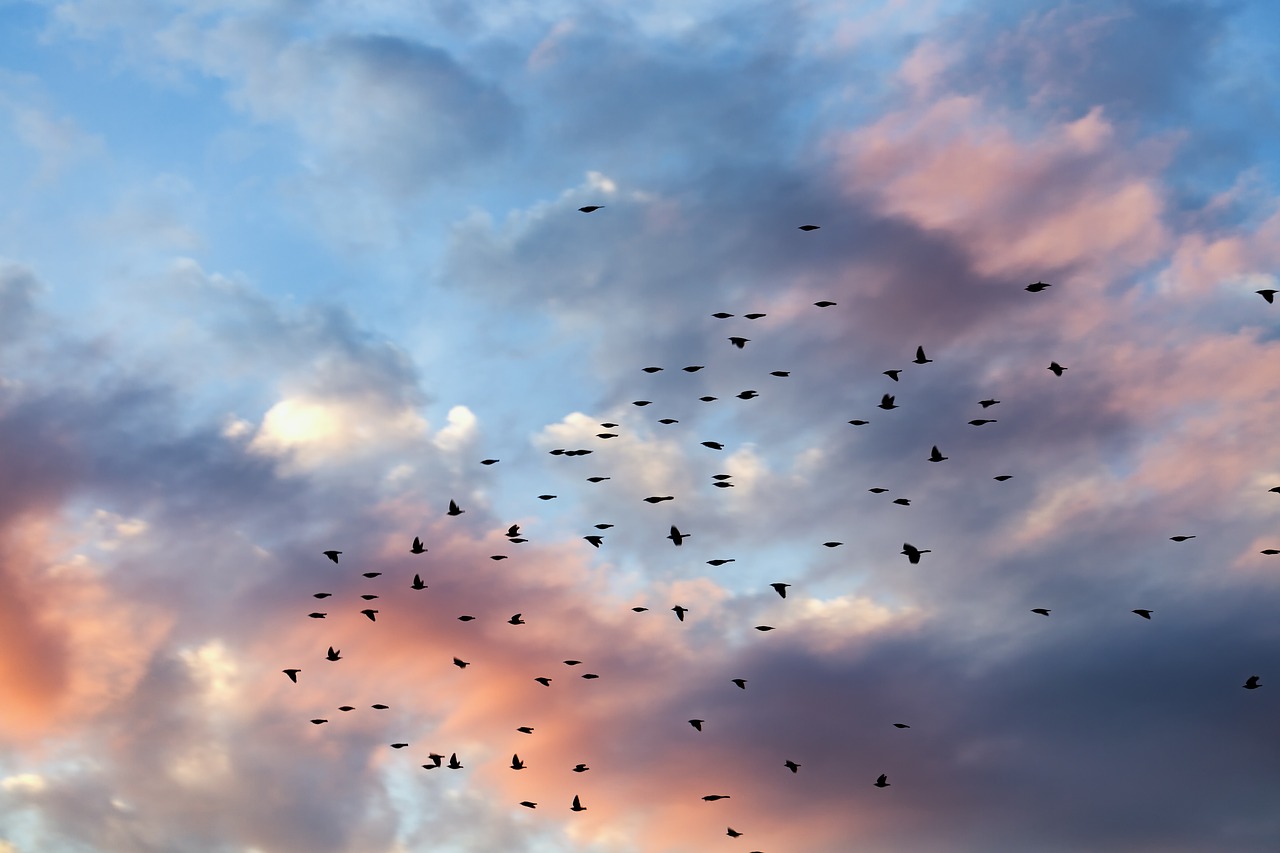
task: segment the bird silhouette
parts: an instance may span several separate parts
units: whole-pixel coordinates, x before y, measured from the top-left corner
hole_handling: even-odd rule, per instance
[[[336,564],[339,563],[338,556],[344,552],[333,550],[326,550],[328,551],[321,552]]]
[[[1135,609],[1130,612],[1132,612],[1150,621],[1152,611],[1147,609]]]
[[[869,423],[868,421],[859,419],[855,419],[847,422],[853,425],[865,425]]]
[[[1170,537],[1171,541],[1179,542],[1183,542],[1196,537],[1195,535],[1175,535],[1177,536]]]
[[[385,710],[390,707],[382,703],[378,703],[370,706],[372,709],[381,710]]]
[[[900,373],[902,372],[901,369],[893,369],[889,370],[883,371],[883,375],[887,376],[892,380],[896,382],[900,381],[899,378]]]
[[[324,618],[328,615],[322,612],[313,612],[308,614],[309,617],[317,619]]]
[[[708,560],[707,563],[713,566],[718,567],[725,564],[736,561],[736,559],[732,558],[726,559],[718,559]]]
[[[743,315],[745,319],[753,320],[761,318],[768,316],[764,313],[751,313]]]
[[[676,546],[680,546],[685,538],[689,538],[692,534],[682,534],[675,525],[672,525],[670,529],[670,534],[666,538],[671,539]]]
[[[399,743],[394,743],[390,744],[391,748],[397,749],[401,749],[406,747],[410,744],[402,742],[397,742]]]
[[[1262,289],[1255,292],[1262,296],[1267,303],[1274,304],[1274,298],[1277,292],[1280,292],[1274,289]]]
[[[512,524],[508,529],[505,535],[509,538],[515,537],[519,536],[519,524]]]
[[[790,760],[784,761],[784,766],[788,769],[794,774],[798,772],[800,765]]]
[[[653,504],[659,503],[665,501],[674,500],[674,496],[667,495],[669,496],[652,496],[642,499],[646,502]]]
[[[815,306],[822,308],[831,307],[837,305],[837,303],[827,300],[823,300],[814,303]]]
[[[1049,609],[1041,608],[1033,608],[1031,612],[1047,616],[1051,612]]]
[[[573,772],[587,772],[590,768],[586,765],[582,763],[578,763],[572,768]]]
[[[458,617],[457,616],[458,621],[468,622],[473,621],[477,618],[471,615],[463,615]]]
[[[456,753],[452,753],[450,756],[449,762],[447,766],[451,769],[462,769],[463,766],[458,759]]]
[[[786,589],[791,585],[783,582],[777,582],[769,584],[778,594],[782,598],[786,599]]]
[[[1259,552],[1264,555],[1275,555],[1280,554],[1280,550],[1269,548],[1268,549],[1264,549]]]
[[[326,654],[326,659],[330,661],[335,661],[340,660],[340,652],[336,650],[331,646],[329,646],[327,656]]]
[[[714,450],[722,450],[724,445],[718,442],[712,441],[705,441],[700,443],[704,446]]]
[[[355,709],[353,706],[346,705],[338,707],[338,710],[344,712],[348,712]]]
[[[329,721],[326,719],[322,719],[316,718],[318,719],[311,719],[310,722],[316,725],[327,723]]]
[[[572,802],[571,810],[576,812],[585,811],[586,807],[581,805],[579,795],[575,795]]]
[[[894,404],[895,396],[888,394],[884,394],[878,407],[885,410],[890,410],[898,407]]]
[[[989,407],[993,405],[999,404],[1001,401],[992,398],[979,401],[979,405],[981,405],[984,409]]]
[[[379,596],[375,594],[363,594],[359,597],[366,601],[373,600],[379,598]]]
[[[525,764],[519,759],[518,754],[513,754],[511,765],[511,769],[516,770],[520,770],[525,769]]]
[[[429,549],[424,548],[419,537],[415,537],[412,544],[410,552],[414,554],[420,554],[425,552]]]
[[[663,371],[664,368],[656,366],[652,366],[648,367],[642,368],[642,371],[648,373],[654,373]]]
[[[577,209],[581,212],[586,213],[591,213],[604,207],[603,205],[588,205]]]
[[[382,574],[381,572],[366,572],[361,574],[362,576],[371,579],[378,576]]]
[[[1047,369],[1051,370],[1056,376],[1060,377],[1067,368],[1059,364],[1053,360]]]
[[[540,683],[544,686],[549,686],[552,679],[548,677],[537,677],[533,679]]]
[[[1030,284],[1025,287],[1025,290],[1032,292],[1039,292],[1053,285],[1038,281],[1037,282]]]
[[[910,505],[910,499],[902,498],[897,498],[891,502],[897,505],[908,506]]]
[[[711,315],[715,318],[722,319],[733,317],[734,315],[730,313],[724,312],[718,312]]]
[[[587,478],[587,482],[596,483],[611,479],[610,477],[602,476],[595,476]]]
[[[897,723],[893,723],[893,726],[900,729],[907,728],[911,727],[907,724]]]
[[[999,422],[995,419],[976,419],[968,421],[969,425],[977,426],[981,426],[990,423],[994,423]]]
[[[488,466],[489,465],[495,464],[501,460],[495,459],[489,458],[491,459],[487,459],[481,460],[480,464]]]
[[[714,396],[704,396],[697,398],[703,402],[709,402],[717,400],[718,398]]]
[[[833,548],[838,547],[844,543],[836,541],[830,541],[822,543],[824,547]]]
[[[330,597],[333,593],[323,592],[313,594],[313,597],[320,599]]]
[[[730,795],[720,795],[707,795],[702,797],[703,801],[712,802],[720,800],[730,798]]]
[[[522,617],[522,613],[515,613],[507,622],[512,625],[521,625],[526,624]]]
[[[679,605],[675,605],[670,609],[675,612],[679,621],[684,622],[684,615],[689,609]]]
[[[685,372],[693,373],[705,368],[705,365],[690,365],[681,369]]]
[[[881,774],[878,778],[874,785],[878,787],[887,787],[891,785],[887,781],[887,777],[885,774]]]
[[[460,509],[454,500],[451,499],[449,503],[449,508],[446,515],[452,516],[456,516],[461,514],[466,511]]]
[[[873,487],[868,489],[868,491],[874,493],[878,494],[883,493],[889,491],[888,489],[881,487]]]
[[[1256,675],[1253,675],[1247,678],[1246,683],[1242,686],[1246,689],[1257,689],[1260,685],[1259,683],[1260,677]]]
[[[946,456],[943,456],[936,445],[931,447],[931,453],[927,461],[936,462],[944,461],[950,458]]]
[[[528,801],[521,801],[520,805],[531,809],[536,808],[537,804],[536,802]]]
[[[763,625],[754,626],[756,631],[762,632],[766,632],[771,631],[776,629],[772,626]]]
[[[1006,481],[1012,478],[1012,475],[998,475],[992,478],[997,481],[1002,482]]]
[[[581,538],[583,538],[596,548],[600,547],[603,540],[603,537],[599,535],[589,535]]]
[[[807,231],[819,230],[820,226],[809,224],[806,225],[798,226],[798,230]]]
[[[751,340],[737,336],[732,336],[728,338],[732,345],[740,349],[744,348],[746,343]]]
[[[459,658],[455,657],[453,659],[453,664],[458,667],[464,669],[471,664],[468,662],[464,661]]]
[[[701,719],[690,719],[688,721],[694,729],[700,732],[703,730],[702,726],[705,721]]]
[[[739,837],[743,835],[743,833],[735,830],[731,827],[728,827],[726,834],[730,837],[734,838]]]
[[[415,574],[411,587],[412,589],[419,590],[427,588],[427,585],[421,579],[420,575]]]
[[[739,399],[749,400],[759,396],[758,392],[751,390],[745,390],[736,395]]]
[[[932,363],[932,359],[926,357],[922,346],[917,346],[916,356],[912,363],[921,364]]]
[[[920,561],[920,556],[925,553],[931,553],[931,550],[927,549],[922,550],[917,548],[909,543],[904,543],[903,549],[900,553],[907,556],[911,564],[918,564]]]
[[[288,676],[292,682],[297,683],[297,675],[302,670],[295,668],[291,669],[286,669],[281,671]]]
[[[787,371],[778,370],[776,371],[771,371],[770,374],[772,376],[784,378],[789,376],[791,372]]]
[[[741,689],[745,690],[746,680],[741,678],[735,678],[730,681],[737,685]]]
[[[373,609],[365,609],[360,612],[367,616],[371,622],[376,620],[374,615],[380,611]]]

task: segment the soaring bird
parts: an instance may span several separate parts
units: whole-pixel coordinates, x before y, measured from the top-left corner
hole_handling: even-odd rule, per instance
[[[690,365],[681,369],[685,372],[693,373],[705,368],[705,365]]]
[[[519,536],[519,524],[512,524],[508,529],[505,535],[509,538],[515,537]]]
[[[1260,676],[1255,675],[1248,677],[1248,678],[1243,686],[1246,689],[1256,689],[1261,685],[1259,684]]]
[[[868,421],[859,419],[855,419],[847,422],[853,425],[865,425],[869,423]]]
[[[714,396],[704,396],[697,398],[703,402],[709,402],[717,400],[718,398]]]
[[[418,574],[415,574],[411,587],[412,589],[417,590],[425,589],[427,587]]]
[[[643,499],[646,502],[653,504],[665,501],[674,500],[674,496],[650,496]]]
[[[366,601],[373,600],[379,598],[379,596],[375,594],[363,594],[359,597]]]
[[[537,804],[536,802],[528,801],[521,801],[520,805],[531,809],[536,808]]]
[[[912,363],[921,364],[931,363],[933,361],[926,357],[922,346],[918,346],[915,358]]]
[[[451,769],[462,769],[463,766],[458,759],[456,753],[452,753],[450,756],[449,762],[447,766]]]
[[[577,209],[581,212],[586,213],[591,213],[604,207],[603,205],[588,205]]]
[[[798,226],[798,230],[808,231],[819,230],[820,226],[809,224],[805,224],[807,225]]]
[[[595,476],[587,478],[587,482],[596,483],[611,479],[611,477],[601,476]]]
[[[883,493],[888,491],[888,489],[881,487],[873,487],[868,489],[868,491],[874,493],[878,494]]]
[[[786,760],[783,765],[788,768],[793,774],[798,772],[800,765],[790,760]]]
[[[573,772],[587,772],[590,768],[586,765],[582,763],[578,763],[572,768]]]
[[[281,671],[288,676],[292,682],[297,683],[297,674],[302,670],[295,668],[291,669],[286,669]]]
[[[736,395],[739,399],[749,400],[759,396],[758,392],[751,390],[745,390]]]
[[[690,719],[688,721],[694,729],[700,732],[702,731],[702,726],[705,720],[699,719]]]
[[[410,744],[403,742],[394,743],[390,744],[391,747],[397,749],[401,749],[406,747]]]
[[[458,617],[458,621],[463,621],[465,622],[474,621],[476,617],[469,615],[463,615]]]
[[[772,626],[763,625],[755,626],[755,630],[762,632],[766,632],[771,631],[776,629]]]
[[[918,564],[920,561],[920,556],[924,553],[931,553],[931,549],[926,549],[922,550],[917,548],[909,543],[904,543],[903,549],[900,553],[907,556],[911,564]]]
[[[1132,612],[1150,621],[1152,611],[1148,609],[1135,609],[1130,612]]]
[[[676,546],[680,546],[685,538],[689,538],[692,534],[682,534],[675,525],[672,525],[670,529],[670,534],[666,538],[671,539]]]
[[[353,706],[346,705],[338,707],[338,710],[344,712],[348,712],[355,709]]]
[[[381,710],[385,710],[390,707],[386,705],[381,703],[377,703],[370,706],[372,709]]]
[[[949,457],[943,456],[936,445],[932,446],[931,453],[927,461],[936,462],[943,461],[949,459]]]
[[[419,537],[415,537],[411,547],[411,553],[416,554],[420,554],[425,552],[429,549],[424,548]]]
[[[528,734],[532,734],[535,728],[528,726],[519,726],[516,730],[522,733]]]
[[[776,582],[769,585],[778,593],[781,598],[786,598],[786,589],[791,585],[783,582]]]
[[[489,465],[495,464],[501,460],[489,458],[491,459],[487,459],[481,460],[480,464],[488,466]]]
[[[1275,555],[1280,554],[1280,550],[1270,548],[1259,551],[1262,555]]]
[[[582,537],[596,548],[600,547],[603,540],[603,537],[599,535],[590,535]]]
[[[648,373],[653,373],[660,372],[664,369],[662,367],[654,366],[647,367],[643,368],[642,367],[642,371]]]
[[[833,548],[838,547],[844,543],[836,541],[823,542],[824,547]]]
[[[1266,302],[1270,304],[1274,304],[1274,297],[1277,292],[1280,292],[1274,289],[1262,289],[1255,292],[1263,297]]]
[[[1179,535],[1170,537],[1171,541],[1180,542],[1186,541],[1192,538],[1196,538],[1196,535]]]
[[[325,719],[312,719],[309,721],[316,725],[324,724],[329,721]]]
[[[739,688],[745,690],[746,679],[740,678],[731,679],[732,683],[736,684]]]
[[[730,798],[730,795],[707,795],[702,797],[703,801],[712,802],[717,801],[723,799]]]
[[[749,314],[744,314],[743,317],[750,320],[758,319],[767,316],[765,313],[751,313]]]
[[[371,622],[376,620],[374,615],[380,611],[373,609],[365,609],[360,612],[367,616]]]
[[[905,728],[909,728],[911,727],[907,724],[898,723],[894,723],[893,726],[900,729]]]
[[[456,516],[461,514],[466,511],[460,509],[454,500],[450,499],[449,508],[446,515],[452,516]]]
[[[1006,481],[1012,478],[1012,475],[998,475],[992,478],[997,481],[1002,482]]]
[[[717,567],[731,562],[735,562],[737,560],[734,558],[730,558],[726,559],[716,559],[706,561],[710,565]]]
[[[518,754],[513,754],[511,765],[511,769],[516,770],[521,770],[526,768],[524,762],[519,759]]]
[[[969,425],[977,426],[981,426],[990,423],[999,422],[995,419],[975,419],[968,421]]]
[[[573,811],[578,812],[586,810],[586,807],[581,805],[579,795],[575,795],[572,802],[571,809]]]
[[[318,599],[322,599],[328,597],[333,593],[323,592],[313,594],[313,598],[314,597]]]
[[[515,613],[507,622],[512,625],[521,625],[526,624],[522,617],[522,613]]]
[[[1053,285],[1039,281],[1025,286],[1025,290],[1032,292],[1039,292]]]
[[[778,370],[776,371],[771,371],[770,375],[772,376],[784,378],[790,375],[789,371]]]
[[[381,572],[366,572],[361,574],[362,576],[370,579],[381,575]]]
[[[887,376],[892,380],[896,382],[899,381],[899,374],[902,372],[901,369],[894,369],[890,370],[883,371],[883,375]]]
[[[326,659],[330,661],[335,661],[340,660],[340,652],[336,650],[331,646],[330,646],[326,655]]]
[[[723,444],[718,442],[712,441],[705,441],[700,443],[704,446],[714,450],[722,450],[724,446]]]
[[[1047,616],[1051,612],[1050,609],[1042,608],[1032,608],[1031,612]]]
[[[336,564],[339,562],[338,555],[342,554],[343,552],[335,550],[328,550],[323,552],[321,552]]]
[[[820,308],[831,307],[837,305],[837,303],[827,300],[823,300],[814,303],[815,306]]]
[[[460,658],[454,657],[453,660],[454,665],[460,668],[464,669],[471,664],[470,663],[462,660]]]
[[[751,340],[738,336],[732,336],[727,339],[731,342],[731,344],[740,349],[744,348],[746,343]]]
[[[316,618],[314,619],[325,618],[328,614],[321,612],[313,612],[308,614],[310,618]]]
[[[684,622],[684,615],[689,609],[679,605],[675,605],[670,609],[675,612],[679,621]]]
[[[887,787],[891,785],[887,781],[887,775],[881,774],[878,778],[874,785],[878,787]]]
[[[744,834],[739,831],[734,830],[732,827],[727,827],[727,836],[734,838],[742,836]]]
[[[718,312],[711,315],[715,318],[722,319],[733,317],[734,315],[730,313],[726,312]]]
[[[1053,360],[1047,369],[1051,370],[1056,376],[1060,377],[1064,371],[1069,368],[1062,366]]]
[[[552,679],[548,677],[536,677],[534,680],[548,687]]]
[[[898,407],[894,404],[895,396],[888,394],[884,394],[878,407],[885,410],[890,410]]]
[[[999,404],[1001,401],[991,398],[979,401],[979,405],[981,405],[984,409],[989,407],[993,405]]]

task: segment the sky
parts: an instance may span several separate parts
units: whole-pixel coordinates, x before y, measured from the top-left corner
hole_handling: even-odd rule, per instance
[[[1280,553],[1280,364],[1280,308],[1256,292],[1280,287],[1280,9],[1267,2],[941,0],[471,3],[458,0],[6,0],[0,22],[0,853],[848,853],[1113,853],[1280,850]],[[423,768],[455,753],[463,768]]]

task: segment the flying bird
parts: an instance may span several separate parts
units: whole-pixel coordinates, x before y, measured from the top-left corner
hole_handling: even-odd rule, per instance
[[[789,376],[791,372],[787,371],[778,370],[776,371],[771,371],[770,376],[781,377],[785,378]]]
[[[706,441],[700,443],[704,446],[714,450],[722,450],[724,445],[721,443],[713,441]]]
[[[1051,370],[1056,376],[1060,377],[1067,368],[1058,364],[1056,361],[1052,361],[1047,369]]]
[[[898,407],[894,404],[895,396],[888,394],[883,394],[881,402],[878,407],[885,410],[890,410]]]
[[[595,476],[587,478],[587,482],[596,483],[611,479],[610,477],[602,476]]]
[[[1051,612],[1049,609],[1041,608],[1033,608],[1031,612],[1047,616]]]
[[[760,625],[755,626],[755,630],[762,632],[766,632],[774,630],[774,626]]]
[[[371,622],[376,620],[374,615],[380,611],[373,609],[365,609],[360,612],[367,616]]]
[[[348,712],[355,709],[353,706],[346,705],[338,707],[338,710],[344,712]]]
[[[887,775],[881,774],[878,778],[874,785],[877,787],[887,787],[891,785],[887,781]]]
[[[414,554],[420,554],[425,552],[429,549],[424,548],[419,537],[415,537],[412,544],[410,552]]]
[[[1262,289],[1255,292],[1262,296],[1267,303],[1274,304],[1274,297],[1277,292],[1280,292],[1274,289]]]
[[[544,494],[536,496],[541,500],[549,500],[554,499],[558,496],[549,494]]]
[[[731,344],[740,349],[744,348],[746,343],[751,340],[737,336],[732,336],[727,339],[731,342]]]
[[[419,574],[415,574],[411,587],[412,589],[419,590],[427,588],[427,586],[422,580]]]
[[[335,650],[332,646],[330,646],[326,655],[326,659],[330,661],[335,661],[340,660],[340,652]]]
[[[943,461],[949,459],[949,457],[943,456],[936,445],[932,446],[931,453],[927,461],[936,462]]]
[[[583,661],[570,659],[571,660],[564,660],[563,662],[565,665],[572,666],[580,665]]]
[[[520,805],[531,809],[536,808],[537,804],[536,802],[528,801],[521,801]]]
[[[829,307],[837,305],[837,303],[826,300],[814,302],[815,306],[822,308]]]
[[[836,541],[823,542],[824,547],[833,548],[838,547],[844,543]]]
[[[446,515],[452,516],[456,516],[461,514],[466,511],[460,509],[454,500],[450,499],[449,508]]]
[[[676,605],[671,608],[676,614],[679,621],[684,622],[684,615],[689,609],[680,605]]]
[[[603,540],[603,537],[599,535],[590,535],[582,537],[596,548],[600,547]]]
[[[931,550],[927,549],[922,550],[917,548],[909,543],[904,543],[903,549],[900,553],[907,556],[911,564],[918,564],[920,561],[920,556],[924,553],[931,553]]]
[[[733,317],[734,315],[730,313],[724,312],[718,312],[711,315],[715,318],[722,319]]]
[[[508,529],[505,535],[509,538],[519,536],[519,523],[515,524],[512,524]]]
[[[1262,555],[1275,555],[1280,554],[1280,550],[1270,548],[1259,551]]]
[[[859,419],[855,419],[847,422],[853,425],[865,425],[869,423],[868,421]]]
[[[868,491],[874,493],[878,494],[883,493],[888,491],[888,489],[881,487],[873,487],[868,489]]]
[[[698,399],[703,402],[709,402],[717,400],[718,398],[714,396],[703,396]]]
[[[891,502],[897,505],[908,506],[910,505],[910,499],[904,498],[897,498]]]
[[[525,764],[518,758],[518,754],[513,754],[511,765],[511,769],[516,770],[520,770],[525,769]]]
[[[662,371],[665,368],[654,366],[647,367],[643,368],[642,367],[642,371],[648,373],[654,373]]]
[[[372,704],[371,707],[372,709],[381,710],[385,710],[390,707],[382,703]]]
[[[735,562],[737,560],[734,558],[730,558],[726,559],[716,559],[706,561],[710,565],[717,567],[731,562]]]
[[[703,801],[712,802],[717,801],[723,799],[730,798],[730,795],[707,795],[702,797]]]
[[[335,563],[338,563],[338,555],[342,554],[343,552],[335,550],[327,550],[322,553]]]
[[[776,582],[769,585],[778,593],[781,598],[786,598],[786,589],[791,585],[783,582]]]
[[[604,207],[603,205],[588,205],[577,209],[581,212],[586,213],[591,213]]]
[[[327,614],[322,612],[313,612],[308,614],[310,618],[320,619],[321,618],[325,618]]]
[[[666,538],[671,539],[676,546],[680,546],[685,538],[689,538],[692,534],[682,534],[675,525],[672,525],[670,529],[670,534]]]
[[[631,608],[633,612],[644,612],[649,609],[646,607],[640,606],[636,606]]]
[[[522,613],[515,613],[507,622],[512,625],[521,625],[526,624],[522,617]]]
[[[922,346],[917,346],[916,356],[912,363],[921,364],[932,363],[932,360],[926,357]]]
[[[572,802],[571,809],[573,811],[578,812],[586,810],[586,807],[581,805],[579,795],[575,795]]]
[[[1179,535],[1170,537],[1171,541],[1180,542],[1186,541],[1192,538],[1196,538],[1195,535]]]
[[[1006,481],[1012,478],[1012,475],[998,475],[992,478],[997,481],[1002,482]]]
[[[705,365],[690,365],[681,369],[685,372],[693,373],[698,371],[704,369]]]
[[[310,722],[316,725],[324,724],[329,721],[325,719],[311,719]]]
[[[758,392],[751,390],[745,390],[737,395],[736,396],[740,399],[748,400],[753,398],[759,396]]]
[[[462,769],[463,766],[458,759],[456,753],[452,753],[449,762],[447,766],[451,769]]]
[[[907,728],[911,727],[907,724],[897,723],[893,723],[893,726],[900,729]]]
[[[694,729],[700,732],[702,731],[702,724],[706,721],[701,719],[690,719],[688,721]]]
[[[323,592],[313,594],[313,598],[314,597],[318,599],[322,599],[328,597],[333,593]]]
[[[460,668],[465,669],[471,663],[461,660],[460,658],[454,657],[453,660],[454,665]]]
[[[578,763],[572,768],[573,772],[587,772],[590,768],[586,765],[582,763]]]
[[[732,683],[736,684],[739,688],[745,690],[746,679],[739,678],[731,679]]]
[[[798,772],[800,765],[790,760],[786,760],[783,765],[793,773],[793,774]]]
[[[1132,612],[1150,621],[1152,611],[1147,609],[1135,609],[1130,612]]]
[[[768,315],[764,313],[752,313],[743,315],[744,318],[751,320],[762,318]]]
[[[999,422],[995,419],[975,419],[968,421],[969,425],[977,426],[981,426],[990,423]]]
[[[495,459],[483,459],[480,464],[488,466],[496,463],[501,460]]]
[[[819,230],[820,226],[809,224],[806,225],[798,226],[798,230],[807,231]]]
[[[401,749],[408,746],[410,744],[402,742],[394,743],[390,744],[391,747],[397,749]]]
[[[979,401],[979,405],[981,405],[984,409],[989,407],[993,405],[999,404],[1001,401],[992,398]]]
[[[286,669],[281,671],[288,676],[292,682],[297,683],[297,674],[302,670],[295,668],[291,669]]]
[[[1248,677],[1248,678],[1243,686],[1246,689],[1256,689],[1261,685],[1259,684],[1260,676],[1255,675]]]
[[[1025,290],[1032,292],[1040,292],[1053,285],[1039,281],[1025,286]]]
[[[883,375],[887,376],[892,380],[896,382],[900,381],[899,378],[899,374],[902,372],[901,369],[895,369],[883,371]]]
[[[536,677],[534,680],[540,683],[544,686],[549,686],[552,679],[548,677]]]
[[[366,572],[361,574],[362,576],[370,579],[381,575],[381,572]]]
[[[731,827],[728,827],[726,834],[730,837],[734,838],[739,837],[744,834],[735,830]]]
[[[373,600],[379,598],[379,596],[375,594],[363,594],[359,597],[366,601]]]

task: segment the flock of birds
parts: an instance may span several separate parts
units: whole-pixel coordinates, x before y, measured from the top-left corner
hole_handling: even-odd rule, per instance
[[[447,756],[431,751],[424,769],[446,768],[456,770],[464,768],[456,752]],[[920,563],[922,555],[933,552],[904,542],[900,553],[913,565]],[[672,525],[666,538],[677,548],[693,535]],[[515,545],[529,541],[521,536],[518,523],[506,529],[506,539]],[[583,456],[594,450],[557,448],[549,452],[556,456]],[[714,487],[733,488],[730,474],[713,475]],[[935,444],[926,460],[934,464],[949,460]],[[600,548],[606,538],[602,532],[581,537],[595,548]],[[897,408],[894,395],[885,393],[878,407],[886,411]],[[428,550],[416,535],[408,552],[419,556]],[[769,586],[785,600],[790,583],[776,581]],[[420,574],[414,574],[408,588],[419,591],[428,589]],[[752,340],[738,335],[727,337],[733,347],[743,349]],[[920,345],[912,362],[918,365],[933,363]],[[1038,280],[1023,289],[1038,294],[1053,285]],[[682,623],[690,608],[678,603],[669,608]],[[333,663],[343,659],[340,650],[330,645],[324,659]],[[454,518],[466,512],[451,499],[445,515]],[[1260,675],[1250,675],[1242,686],[1251,690],[1260,688]],[[1068,368],[1052,360],[1046,368],[1060,378]],[[509,768],[517,772],[527,767],[518,754],[513,754]],[[574,813],[587,810],[576,793],[568,807]],[[675,499],[671,494],[645,497],[643,501],[654,504]],[[302,668],[296,666],[281,671],[296,684]],[[795,775],[802,765],[788,758],[780,765]],[[1275,289],[1256,290],[1268,304],[1274,304]],[[359,611],[371,621],[377,622],[378,608],[368,607]],[[731,794],[709,794],[701,797],[706,803],[730,798]],[[881,773],[872,785],[879,788],[890,787],[887,774]],[[882,371],[892,382],[899,382],[901,368]],[[1151,621],[1153,610],[1140,608],[1130,611],[1142,618]],[[994,419],[978,418],[967,422],[976,427],[998,422]],[[507,622],[514,626],[525,625],[522,613],[515,613]],[[340,549],[321,552],[334,563],[339,563]],[[694,718],[687,721],[699,733],[707,720]],[[708,440],[700,444],[713,450],[723,450],[724,444]],[[1194,534],[1180,534],[1169,538],[1180,543],[1196,538]],[[993,398],[978,401],[984,410],[1002,402]],[[577,763],[570,769],[577,774],[591,770],[586,763]],[[579,207],[581,213],[591,213],[603,208],[603,204]],[[752,389],[737,394],[739,399],[751,399],[759,395]],[[454,656],[452,664],[464,670],[471,663]],[[813,304],[820,309],[832,307],[837,303],[824,299]],[[549,687],[553,678],[539,675],[532,680]],[[704,369],[704,365],[689,365],[681,369],[691,374]],[[359,597],[367,603],[379,599],[378,594],[366,593]],[[745,691],[747,679],[734,678],[729,681]],[[1038,606],[1030,611],[1046,617],[1053,611]],[[640,369],[652,375],[665,369],[657,365]],[[534,800],[522,800],[518,805],[531,809],[539,805]],[[734,839],[745,834],[729,826],[726,834]],[[741,315],[751,321],[767,316],[762,312]],[[722,320],[736,316],[727,312],[718,312],[710,316]],[[734,562],[733,558],[706,561],[713,566]],[[617,437],[618,433],[602,432],[595,437],[604,440]],[[586,478],[594,484],[611,478],[602,475]],[[312,611],[309,618],[325,619],[327,612]],[[637,400],[632,404],[640,408],[653,404],[650,400]],[[818,225],[802,225],[798,229],[806,232],[820,229]],[[397,742],[389,744],[394,750],[409,747],[409,743]],[[501,460],[487,457],[479,463],[492,466]],[[600,522],[595,528],[604,532],[615,525]],[[332,592],[313,593],[315,599],[331,598]],[[657,422],[665,425],[679,422],[674,418],[660,418]],[[1004,483],[1013,476],[1005,473],[992,478]],[[847,422],[858,427],[870,422],[856,418]],[[619,427],[615,422],[600,424],[606,431]],[[893,503],[910,506],[909,498],[896,498]],[[773,631],[772,625],[756,625],[756,631]],[[328,719],[314,718],[309,721],[316,725],[328,724]],[[534,728],[522,725],[517,731],[531,735]],[[364,578],[377,578],[382,572],[363,572]],[[840,547],[841,541],[822,542],[828,548]],[[386,710],[389,706],[380,703],[371,705],[372,710]],[[788,377],[789,371],[772,371],[774,377]],[[891,724],[897,729],[908,729],[911,725],[899,722]],[[1280,550],[1268,548],[1261,554],[1280,555]],[[475,620],[475,616],[463,615],[456,617],[463,622]],[[582,679],[598,679],[597,673],[583,673]],[[337,709],[345,713],[356,709],[345,704]],[[564,660],[567,666],[581,665],[579,660]],[[551,500],[557,496],[543,493],[538,499]],[[709,403],[717,398],[706,395],[698,399]],[[881,494],[889,490],[877,487],[868,491]],[[647,607],[635,606],[632,611],[645,612]],[[506,559],[505,555],[492,555],[493,560]],[[1280,485],[1268,490],[1280,494]]]

